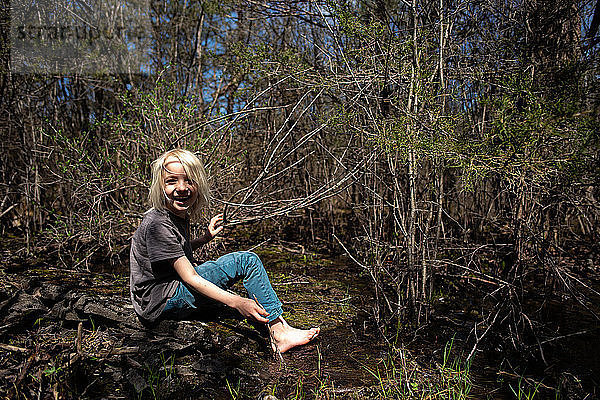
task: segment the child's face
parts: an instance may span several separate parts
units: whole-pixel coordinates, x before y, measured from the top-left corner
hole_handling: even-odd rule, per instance
[[[166,208],[173,213],[181,218],[185,218],[187,214],[187,210],[194,204],[198,196],[198,191],[196,185],[189,179],[181,162],[176,157],[168,157],[163,164],[163,180],[164,192],[166,199]]]

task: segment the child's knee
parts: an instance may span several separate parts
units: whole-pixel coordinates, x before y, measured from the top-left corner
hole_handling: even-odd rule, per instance
[[[244,256],[246,260],[248,267],[253,268],[264,269],[264,267],[259,257],[256,253],[249,251],[244,251]]]

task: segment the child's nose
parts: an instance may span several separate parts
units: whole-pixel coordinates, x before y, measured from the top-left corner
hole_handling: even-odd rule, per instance
[[[183,181],[178,181],[177,183],[176,190],[179,191],[183,191],[187,190],[187,186],[185,182]]]

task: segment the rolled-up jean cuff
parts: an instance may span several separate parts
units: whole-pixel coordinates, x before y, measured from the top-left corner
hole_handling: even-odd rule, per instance
[[[269,311],[269,315],[266,318],[270,321],[268,322],[272,322],[276,319],[283,314],[282,307],[280,306],[275,308],[271,311],[267,310],[268,313]]]

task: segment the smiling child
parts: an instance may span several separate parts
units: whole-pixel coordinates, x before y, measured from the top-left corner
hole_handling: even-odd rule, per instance
[[[320,333],[319,327],[304,330],[291,327],[283,318],[281,304],[270,283],[263,264],[256,254],[244,251],[227,254],[214,261],[208,261],[198,265],[194,261],[193,251],[211,240],[222,231],[223,214],[218,214],[211,219],[203,236],[195,239],[190,239],[190,221],[198,217],[209,198],[209,189],[204,169],[200,160],[188,150],[176,149],[167,152],[152,163],[152,181],[149,197],[152,207],[145,215],[132,240],[130,259],[130,288],[132,303],[137,314],[145,322],[152,323],[163,317],[183,319],[193,313],[199,313],[214,306],[214,300],[238,311],[242,316],[267,324],[271,338],[271,345],[275,351],[284,352],[296,346],[308,343]],[[245,298],[228,291],[233,284],[241,279],[250,298]]]

